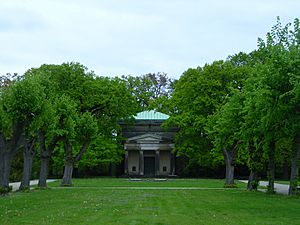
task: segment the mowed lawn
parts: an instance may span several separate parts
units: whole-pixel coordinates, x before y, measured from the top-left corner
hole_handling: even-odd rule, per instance
[[[267,224],[273,225],[278,224],[300,224],[300,198],[277,195],[268,195],[264,193],[245,191],[245,184],[239,184],[239,188],[231,189],[223,189],[223,180],[191,179],[177,179],[159,182],[150,180],[136,181],[130,181],[126,179],[101,178],[97,179],[74,179],[74,187],[66,188],[59,187],[59,182],[51,183],[49,189],[43,190],[34,190],[29,193],[13,193],[5,197],[0,197],[0,224],[81,224],[134,224],[138,225],[147,224],[163,225],[167,224],[190,225],[194,224],[201,225],[217,224],[226,225],[236,224],[240,225]]]

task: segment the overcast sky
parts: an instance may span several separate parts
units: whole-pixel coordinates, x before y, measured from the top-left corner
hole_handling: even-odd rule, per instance
[[[22,74],[31,67],[38,67],[42,64],[59,64],[72,61],[79,62],[100,75],[114,76],[119,75],[139,75],[148,73],[165,72],[171,77],[178,78],[187,68],[200,66],[218,59],[226,59],[227,56],[241,51],[249,52],[257,47],[257,37],[265,37],[265,35],[276,22],[276,17],[280,16],[283,23],[292,22],[296,17],[300,18],[300,0],[294,0],[185,0],[0,0],[0,74],[16,72]]]

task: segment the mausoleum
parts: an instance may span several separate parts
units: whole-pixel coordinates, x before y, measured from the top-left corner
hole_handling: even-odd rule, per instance
[[[166,130],[161,127],[162,123],[170,117],[165,114],[152,110],[150,111],[145,111],[138,113],[135,117],[134,123],[121,122],[123,136],[125,137],[124,144],[125,155],[124,170],[125,175],[132,176],[158,177],[175,175],[175,158],[173,153],[174,147],[174,137],[176,132],[176,128]]]

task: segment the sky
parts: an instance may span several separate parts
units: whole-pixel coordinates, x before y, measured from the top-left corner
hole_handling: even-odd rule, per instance
[[[8,0],[0,0],[0,74],[13,73],[23,74],[27,69],[36,68],[43,64],[60,64],[64,62],[79,62],[100,76],[140,75],[161,72],[167,73],[169,77],[178,78],[189,68],[193,68],[211,63],[215,60],[225,59],[229,56],[241,51],[247,53],[257,48],[257,37],[264,38],[266,34],[276,22],[276,19],[279,15],[283,24],[291,22],[300,17],[300,0],[294,0],[170,0]]]

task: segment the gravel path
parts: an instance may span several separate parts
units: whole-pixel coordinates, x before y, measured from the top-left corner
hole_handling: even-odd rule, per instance
[[[274,183],[274,186],[276,193],[287,195],[288,195],[289,185],[283,184]],[[259,186],[262,186],[267,187],[268,183],[269,182],[264,181],[260,181],[259,184]],[[240,182],[247,183],[249,182],[246,180],[240,180]],[[265,189],[257,189],[260,191],[264,192],[267,190]]]
[[[9,183],[10,186],[12,186],[12,191],[17,191],[19,189],[21,182],[12,182],[14,183]],[[30,186],[35,185],[39,184],[38,183],[38,180],[31,180],[30,182]],[[48,178],[47,183],[57,181],[54,179],[49,179]]]

